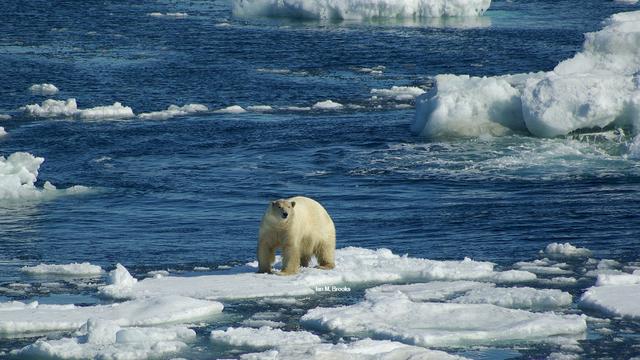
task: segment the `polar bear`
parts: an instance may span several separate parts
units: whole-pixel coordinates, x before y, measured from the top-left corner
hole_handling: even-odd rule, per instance
[[[262,218],[259,233],[259,240],[257,253],[260,273],[271,273],[271,266],[275,260],[275,249],[282,248],[283,266],[280,275],[291,275],[297,273],[301,265],[305,267],[309,265],[311,257],[315,255],[318,262],[318,268],[325,269],[331,269],[335,267],[334,256],[336,243],[334,223],[324,207],[315,200],[301,196],[297,196],[287,199],[282,199],[271,202]]]

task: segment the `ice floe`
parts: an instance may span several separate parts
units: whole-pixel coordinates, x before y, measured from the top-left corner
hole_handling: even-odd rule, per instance
[[[115,102],[113,105],[99,106],[93,108],[78,110],[78,116],[82,119],[92,120],[109,119],[124,119],[131,118],[135,116],[131,108],[123,105],[119,102]]]
[[[251,106],[248,106],[247,109],[248,111],[259,112],[269,112],[274,110],[273,107],[272,107],[268,105],[255,105]]]
[[[165,18],[185,18],[189,16],[188,13],[182,12],[168,12],[164,13],[160,12],[151,12],[153,13],[148,13],[148,16],[154,17]]]
[[[39,95],[53,95],[59,92],[59,90],[55,85],[48,83],[44,83],[40,84],[35,84],[30,87],[29,86],[29,90],[32,94]]]
[[[142,113],[138,114],[139,118],[147,120],[164,120],[179,116],[184,116],[197,113],[204,112],[209,110],[207,106],[200,104],[188,104],[181,106],[171,105],[165,110],[146,113]]]
[[[8,134],[5,130],[3,126],[2,128],[0,125],[0,137],[2,137]]]
[[[0,303],[0,334],[10,334],[68,330],[78,329],[90,319],[108,320],[119,326],[148,326],[196,320],[220,313],[224,306],[219,302],[195,299],[177,295],[141,299],[106,305],[83,306],[67,305],[52,305],[40,304],[36,301],[29,303],[15,302]]]
[[[245,113],[246,111],[245,109],[238,105],[234,105],[213,111],[216,113],[229,114],[236,114]]]
[[[397,340],[408,344],[429,347],[461,347],[475,345],[492,345],[551,341],[553,337],[582,337],[587,327],[585,317],[575,315],[560,315],[553,313],[536,313],[523,310],[510,309],[489,304],[462,304],[423,302],[413,302],[405,294],[397,293],[392,296],[385,296],[352,305],[333,308],[317,308],[309,310],[300,320],[305,327],[332,331],[342,335],[372,336],[381,339]]]
[[[511,288],[486,288],[474,289],[452,301],[456,303],[471,304],[481,304],[486,303],[508,308],[533,310],[534,311],[545,311],[552,310],[569,306],[572,302],[572,297],[569,293],[554,289],[536,289],[528,287],[515,287]]]
[[[0,201],[10,199],[34,199],[49,195],[72,194],[86,192],[88,188],[81,186],[74,186],[67,189],[58,189],[48,181],[40,188],[35,186],[38,176],[38,172],[41,165],[45,159],[41,157],[36,157],[31,154],[24,152],[17,152],[5,157],[0,155]]]
[[[551,72],[487,77],[472,77],[465,75],[440,75],[436,77],[436,84],[428,93],[419,97],[416,102],[416,116],[411,128],[413,132],[428,137],[473,137],[487,134],[497,136],[524,131],[539,137],[552,137],[567,134],[579,129],[601,129],[611,126],[629,126],[638,131],[633,114],[638,112],[639,103],[635,100],[640,92],[640,81],[637,74],[640,69],[640,11],[615,14],[607,19],[600,31],[586,34],[582,50],[572,58],[561,62]]]
[[[633,318],[640,318],[640,285],[640,270],[636,270],[633,274],[609,275],[599,275],[595,286],[590,288],[581,296],[580,305],[584,307],[594,309],[600,311],[609,315]]]
[[[151,327],[129,328],[121,328],[118,324],[109,321],[92,319],[88,321],[78,335],[74,337],[54,340],[41,339],[32,344],[11,353],[22,357],[64,359],[119,359],[117,360],[156,358],[176,353],[187,348],[187,343],[196,339],[196,332],[184,326],[176,326],[164,328]]]
[[[87,262],[82,263],[58,264],[46,264],[42,263],[35,266],[25,266],[20,269],[22,272],[30,274],[39,274],[74,275],[100,275],[104,270],[99,266],[91,264]]]
[[[28,116],[48,118],[57,117],[76,117],[89,120],[110,119],[124,119],[134,117],[134,113],[130,107],[124,106],[119,102],[115,102],[113,105],[101,106],[85,109],[79,109],[75,98],[71,98],[66,100],[58,100],[48,99],[39,104],[35,104],[27,105],[21,108]]]
[[[326,101],[321,101],[317,102],[311,106],[312,109],[317,110],[339,110],[344,108],[344,105],[341,104],[337,102],[335,102],[331,100],[324,100]]]
[[[258,329],[252,328],[236,328],[230,327],[225,330],[215,330],[211,332],[211,341],[224,343],[232,346],[249,347],[257,349],[267,349],[287,345],[317,344],[321,342],[321,338],[307,331],[285,331],[265,326]]]
[[[425,93],[425,92],[422,88],[413,86],[393,86],[388,89],[376,89],[376,88],[369,90],[372,96],[372,100],[383,99],[387,99],[399,101],[405,101],[412,100],[421,95]]]
[[[548,244],[544,250],[544,255],[555,258],[585,258],[591,256],[591,251],[586,248],[580,248],[573,245],[569,243],[552,243]]]
[[[0,121],[5,120],[10,120],[12,117],[10,115],[6,114],[0,114]]]
[[[383,285],[365,290],[365,299],[373,301],[387,297],[393,296],[397,293],[401,293],[409,299],[416,302],[425,301],[444,301],[472,290],[479,289],[493,289],[496,284],[471,281],[434,281],[434,282],[410,284],[406,285]]]
[[[420,18],[466,16],[480,16],[489,8],[491,1],[485,0],[349,0],[234,0],[233,7],[233,13],[237,16],[251,16],[284,17],[299,19],[334,20],[355,20],[389,18],[409,18],[413,19]]]
[[[100,289],[102,294],[109,297],[122,299],[175,294],[206,299],[232,299],[310,295],[319,292],[325,291],[325,286],[335,286],[345,284],[381,283],[407,281],[423,282],[439,280],[471,280],[507,283],[532,281],[536,279],[535,275],[529,272],[512,270],[503,272],[495,271],[493,263],[474,261],[468,258],[461,261],[438,261],[397,255],[386,249],[371,250],[361,248],[350,247],[336,250],[336,268],[332,270],[324,270],[312,268],[303,268],[300,273],[292,276],[279,276],[272,274],[258,274],[255,267],[247,266],[243,268],[229,270],[234,273],[189,277],[168,276],[156,279],[150,278],[135,282],[125,275],[123,280],[114,279],[111,284]]]

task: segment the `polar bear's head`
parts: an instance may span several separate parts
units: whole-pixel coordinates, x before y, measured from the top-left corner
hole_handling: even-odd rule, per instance
[[[289,220],[292,216],[294,212],[295,205],[296,205],[295,201],[290,201],[283,199],[272,201],[270,205],[271,215],[278,219],[280,221],[285,222]]]

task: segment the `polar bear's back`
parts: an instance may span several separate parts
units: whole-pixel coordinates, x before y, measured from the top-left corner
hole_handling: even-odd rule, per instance
[[[296,196],[286,200],[297,203],[294,208],[295,213],[296,223],[301,225],[302,229],[298,229],[304,233],[309,232],[318,232],[319,237],[327,240],[331,238],[335,239],[335,229],[334,224],[330,216],[323,206],[313,199],[302,196]]]

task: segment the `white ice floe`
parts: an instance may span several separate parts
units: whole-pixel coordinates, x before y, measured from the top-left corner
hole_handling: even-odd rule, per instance
[[[331,100],[326,100],[324,101],[320,101],[315,103],[311,108],[315,110],[339,110],[343,108],[345,106],[337,102],[335,102]]]
[[[585,317],[573,315],[559,315],[552,313],[535,313],[523,310],[509,309],[489,304],[462,304],[419,302],[412,302],[405,294],[398,293],[393,296],[381,297],[373,301],[369,300],[353,305],[333,308],[317,308],[310,310],[302,317],[301,322],[305,327],[332,331],[342,335],[373,336],[377,338],[397,340],[408,344],[429,347],[462,347],[476,345],[493,345],[550,341],[554,337],[566,336],[571,337],[582,336],[587,329]]]
[[[82,263],[58,264],[46,264],[42,263],[35,266],[23,266],[20,270],[25,273],[42,275],[45,274],[68,275],[99,275],[104,271],[100,266],[91,264],[87,262]]]
[[[0,125],[0,137],[2,137],[8,134],[5,130],[3,126],[2,128]]]
[[[309,111],[313,109],[310,107],[291,106],[290,106],[286,107],[283,109],[290,111],[297,111],[295,112],[301,111],[299,112],[305,111]],[[640,149],[638,153],[640,154]],[[640,142],[639,143],[640,145]]]
[[[188,17],[188,13],[182,12],[169,12],[165,13],[159,12],[151,12],[153,13],[148,13],[148,16],[155,17],[175,18],[184,18]]]
[[[523,262],[518,262],[513,266],[518,269],[531,272],[536,274],[545,275],[565,275],[572,274],[573,272],[565,268],[569,266],[564,263],[556,263],[546,258],[540,260],[536,260],[529,262],[521,261]]]
[[[412,100],[421,95],[425,93],[425,92],[422,88],[413,86],[393,86],[388,89],[371,89],[372,100],[382,99],[386,100],[407,101]]]
[[[536,289],[528,287],[515,287],[513,288],[486,288],[474,289],[464,295],[453,300],[454,303],[473,304],[481,304],[486,303],[508,308],[533,310],[534,311],[543,311],[552,310],[569,306],[572,302],[572,298],[571,294],[555,289]]]
[[[251,16],[284,17],[299,19],[334,20],[355,20],[389,18],[409,18],[413,19],[437,17],[468,16],[480,16],[489,8],[491,1],[485,0],[348,0],[234,0],[233,13],[237,16]]]
[[[30,87],[29,86],[29,90],[32,94],[41,95],[53,95],[59,92],[59,90],[55,85],[48,83],[44,83],[40,84],[35,84]]]
[[[558,64],[553,71],[545,73],[510,75],[484,78],[452,75],[438,75],[433,90],[417,99],[416,117],[412,125],[412,132],[428,137],[493,135],[498,136],[523,131],[539,137],[554,137],[582,129],[600,129],[611,126],[628,126],[639,132],[633,114],[638,112],[639,103],[635,100],[640,92],[640,79],[637,74],[640,69],[640,11],[615,14],[607,19],[602,30],[586,34],[582,50],[573,57]]]
[[[244,319],[240,324],[244,326],[256,328],[260,328],[266,326],[273,328],[277,328],[284,327],[286,324],[283,322],[270,320],[260,319]]]
[[[44,158],[40,157],[36,157],[31,154],[24,152],[11,153],[7,158],[0,156],[0,201],[10,199],[33,199],[56,195],[80,193],[85,192],[89,189],[82,186],[74,186],[67,189],[58,189],[48,181],[44,183],[43,187],[39,188],[35,186],[38,176],[40,165],[44,162]]]
[[[547,256],[555,258],[585,258],[591,256],[591,251],[586,248],[580,248],[568,243],[560,244],[562,243],[551,243],[546,246],[544,253]]]
[[[262,327],[258,329],[252,328],[236,328],[230,327],[225,330],[215,330],[211,332],[211,341],[223,343],[233,346],[244,347],[248,347],[258,349],[268,349],[285,345],[295,345],[312,344],[321,343],[321,338],[307,331],[283,331],[279,329],[274,329],[270,327]]]
[[[386,297],[393,296],[397,293],[402,293],[409,299],[414,302],[437,301],[444,301],[465,293],[475,289],[493,289],[496,284],[471,281],[453,281],[449,282],[443,281],[435,281],[427,283],[420,283],[405,285],[383,285],[365,290],[365,299],[374,301]]]
[[[34,343],[11,353],[18,356],[36,358],[71,359],[107,359],[119,360],[156,358],[176,353],[187,348],[187,343],[196,339],[196,332],[184,326],[176,326],[164,328],[151,327],[129,328],[122,328],[113,322],[93,319],[88,321],[76,337],[53,340],[41,339]]]
[[[197,113],[204,112],[209,110],[207,106],[200,104],[188,104],[181,106],[171,105],[165,110],[138,114],[139,118],[147,120],[164,120],[179,116],[184,116]]]
[[[605,313],[609,315],[633,318],[640,318],[640,285],[640,270],[636,270],[633,274],[613,275],[600,275],[595,286],[588,289],[582,296],[579,304],[584,307],[594,309]]]
[[[272,107],[268,105],[255,105],[251,106],[248,106],[247,109],[248,111],[259,112],[269,112],[274,110],[273,107]]]
[[[326,343],[309,345],[311,344],[295,346],[282,346],[278,348],[260,353],[253,353],[241,355],[240,359],[247,360],[321,360],[325,359],[342,360],[462,360],[466,358],[448,354],[442,351],[431,350],[420,347],[408,345],[397,342],[385,340],[380,341],[378,340],[364,339],[349,343],[330,344]]]
[[[135,283],[126,282],[125,286],[117,282],[100,289],[101,294],[114,298],[137,298],[150,295],[159,296],[174,294],[206,299],[231,299],[309,295],[324,291],[326,287],[348,284],[353,285],[368,283],[382,283],[406,281],[423,282],[441,280],[467,280],[497,282],[524,282],[536,280],[536,276],[528,272],[511,270],[503,272],[495,271],[493,263],[475,261],[468,259],[460,261],[439,261],[395,255],[388,249],[371,250],[361,248],[350,247],[336,250],[336,269],[324,270],[312,268],[302,268],[299,274],[291,276],[280,276],[272,274],[258,274],[255,267],[247,266],[231,270],[226,274],[186,277],[169,276],[158,279],[145,279]]]
[[[355,71],[368,74],[377,75],[381,75],[386,68],[385,66],[379,65],[378,66],[370,67],[366,67],[356,68]]]
[[[37,104],[27,105],[21,108],[28,116],[48,118],[55,117],[77,117],[83,119],[93,120],[108,119],[124,119],[134,117],[131,107],[123,106],[120,102],[116,102],[112,105],[104,106],[98,106],[93,108],[83,109],[79,109],[75,98],[71,98],[65,101],[49,99],[44,101],[41,105]]]
[[[12,117],[10,115],[6,114],[0,114],[0,121],[6,120],[10,120]]]
[[[245,113],[246,111],[245,109],[238,105],[233,105],[214,111],[215,113],[232,114],[236,114]]]
[[[12,334],[68,330],[78,329],[90,319],[108,320],[119,326],[148,326],[196,320],[220,313],[224,306],[219,302],[196,299],[175,295],[161,297],[140,299],[115,304],[87,306],[83,307],[72,305],[52,305],[40,304],[36,301],[29,303],[16,302],[0,303],[0,334]]]

